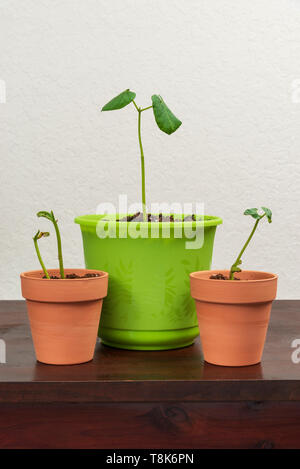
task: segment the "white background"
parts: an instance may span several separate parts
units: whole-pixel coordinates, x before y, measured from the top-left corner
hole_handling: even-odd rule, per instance
[[[7,102],[0,105],[0,140],[1,148],[0,299],[20,298],[19,272],[39,267],[33,248],[32,236],[38,228],[50,228],[46,221],[37,220],[35,213],[40,209],[55,210],[62,230],[65,266],[83,266],[83,254],[80,230],[73,222],[74,216],[94,212],[100,202],[117,202],[118,193],[127,193],[131,204],[140,199],[140,167],[137,138],[137,114],[132,106],[116,112],[101,113],[100,108],[112,97],[128,87],[136,92],[138,105],[149,106],[151,94],[159,93],[184,124],[175,134],[168,136],[157,130],[151,110],[143,113],[143,133],[146,163],[148,202],[204,202],[207,214],[222,216],[224,223],[217,231],[213,261],[213,268],[229,267],[249,232],[253,220],[242,215],[245,208],[263,205],[273,208],[274,224],[262,223],[243,259],[245,268],[271,271],[280,274],[278,297],[283,298],[299,298],[300,183],[300,97],[292,89],[300,78],[300,1],[287,0],[0,0],[0,78],[6,82]],[[41,247],[47,266],[56,267],[55,236],[41,241]]]

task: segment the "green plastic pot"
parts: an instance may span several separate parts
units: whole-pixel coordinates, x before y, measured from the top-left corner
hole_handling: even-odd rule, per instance
[[[136,350],[159,350],[179,348],[191,345],[199,332],[194,302],[190,295],[189,274],[196,271],[210,269],[216,226],[222,223],[221,218],[209,216],[202,217],[202,221],[156,223],[103,221],[116,216],[106,215],[86,215],[74,219],[81,227],[86,268],[102,270],[109,273],[108,295],[103,304],[99,330],[99,335],[103,343],[113,347]],[[190,240],[185,235],[178,237],[184,226],[204,232],[204,241],[202,247],[195,249],[186,249],[186,242]],[[140,231],[143,237],[132,238],[127,234],[133,229]],[[103,233],[104,225],[108,232],[106,238],[99,238],[97,230]],[[170,230],[170,238],[165,238],[165,230]],[[151,237],[152,229],[156,230],[155,238]]]

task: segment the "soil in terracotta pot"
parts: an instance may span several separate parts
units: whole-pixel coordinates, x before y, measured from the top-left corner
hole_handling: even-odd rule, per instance
[[[159,215],[153,215],[151,213],[147,215],[148,222],[179,222],[183,220],[174,218],[174,215],[170,215],[166,216],[160,213]],[[138,212],[132,215],[127,215],[127,216],[120,219],[117,219],[117,221],[132,222],[130,221],[137,222],[143,222],[143,216],[142,212]],[[196,221],[196,217],[194,213],[193,215],[186,216],[183,221]]]
[[[75,273],[70,273],[72,274],[66,274],[65,278],[68,279],[72,279],[89,278],[98,277],[101,276],[97,273],[87,273],[82,276],[79,275]],[[49,279],[61,279],[61,277],[53,275],[49,277],[51,278]],[[45,274],[43,277],[44,278],[46,278]]]
[[[224,276],[222,273],[219,273],[212,275],[209,277],[210,279],[221,280],[229,280],[229,277],[228,276]],[[240,280],[239,278],[235,277],[234,276],[234,280]]]

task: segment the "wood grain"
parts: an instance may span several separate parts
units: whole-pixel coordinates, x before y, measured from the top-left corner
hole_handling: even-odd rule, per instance
[[[0,338],[5,340],[7,345],[7,364],[0,364],[0,448],[202,448],[300,448],[300,364],[293,364],[291,359],[293,339],[300,338],[300,301],[278,301],[274,305],[262,363],[251,367],[227,368],[210,365],[204,362],[199,339],[193,346],[179,350],[156,352],[138,352],[118,350],[97,344],[94,361],[78,366],[48,366],[36,362],[24,302],[0,302]]]
[[[17,406],[0,408],[0,448],[81,448],[102,449],[143,448],[176,449],[190,448],[194,449],[207,448],[299,448],[299,436],[300,404],[287,402],[251,403],[247,402],[227,403],[181,403],[171,404],[167,403],[154,404],[148,403],[77,405]]]

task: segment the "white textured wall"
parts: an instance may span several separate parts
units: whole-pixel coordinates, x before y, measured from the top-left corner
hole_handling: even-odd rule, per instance
[[[300,103],[292,101],[292,83],[300,77],[300,1],[293,0],[0,0],[0,79],[5,80],[7,89],[7,104],[0,104],[0,142],[1,148],[0,299],[20,298],[18,272],[38,267],[31,238],[36,229],[50,227],[35,218],[36,210],[53,208],[60,220],[64,244],[65,264],[71,266],[83,265],[83,257],[80,230],[73,222],[74,216],[94,212],[99,202],[116,201],[119,193],[127,193],[131,203],[140,197],[140,170],[136,131],[136,113],[132,107],[113,113],[100,113],[100,106],[128,86],[137,92],[137,103],[148,106],[151,94],[159,92],[184,123],[178,132],[169,137],[156,128],[151,111],[142,115],[149,201],[204,201],[207,213],[223,216],[224,224],[217,232],[213,266],[222,268],[229,266],[249,231],[251,220],[241,214],[245,208],[260,205],[270,206],[274,213],[274,224],[263,223],[244,259],[244,268],[255,268],[280,273],[279,298],[300,298],[299,266],[300,212]],[[54,238],[43,242],[42,250],[51,245],[48,255],[44,254],[48,265],[57,266]]]

